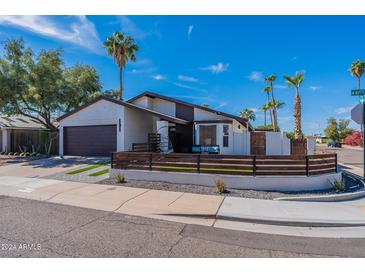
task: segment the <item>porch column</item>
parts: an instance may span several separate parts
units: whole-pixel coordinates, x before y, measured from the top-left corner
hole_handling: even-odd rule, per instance
[[[168,121],[164,121],[160,120],[162,121],[156,121],[156,133],[160,134],[161,136],[161,141],[160,148],[162,152],[167,152],[169,148],[168,147],[169,140],[168,136],[169,132],[168,127]]]

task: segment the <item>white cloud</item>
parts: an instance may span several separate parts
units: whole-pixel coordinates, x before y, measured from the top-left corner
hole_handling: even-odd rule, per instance
[[[258,82],[262,82],[264,80],[263,77],[262,72],[257,71],[253,71],[246,77],[252,81]]]
[[[182,81],[191,82],[198,82],[198,79],[194,77],[182,75],[178,75],[178,79]]]
[[[97,32],[93,23],[88,20],[86,16],[83,15],[79,16],[69,16],[65,18],[65,21],[60,21],[48,16],[28,16],[18,15],[16,16],[0,16],[0,24],[5,24],[25,29],[38,34],[60,40],[86,48],[92,51],[97,52],[102,50],[102,44],[98,36]]]
[[[337,108],[334,110],[336,114],[348,114],[350,113],[352,108],[354,107],[352,106],[348,106],[350,107],[341,107]]]
[[[156,74],[158,75],[154,75],[152,78],[158,81],[165,80],[166,78],[166,77],[160,74]]]
[[[144,69],[133,69],[129,72],[136,74],[152,73],[156,71],[156,69],[154,68],[148,68]]]
[[[188,40],[190,40],[192,31],[193,31],[194,26],[192,25],[191,24],[188,28],[187,37],[188,35]]]
[[[317,91],[318,90],[322,88],[319,86],[309,86],[309,89],[313,91]]]
[[[178,87],[187,89],[201,92],[207,92],[207,90],[198,88],[196,87],[191,86],[176,82],[168,82]]]
[[[286,89],[289,88],[285,85],[274,85],[274,88],[279,89]]]
[[[203,70],[207,70],[210,71],[214,74],[219,74],[226,71],[228,69],[229,65],[228,63],[226,64],[224,64],[220,62],[215,65],[211,65],[207,67],[203,67],[199,69]]]
[[[131,19],[126,16],[121,16],[119,17],[121,22],[122,31],[125,32],[130,35],[134,37],[132,38],[139,39],[144,39],[148,34],[139,28]]]

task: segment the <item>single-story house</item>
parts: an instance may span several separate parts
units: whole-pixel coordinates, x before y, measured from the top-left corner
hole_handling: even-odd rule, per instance
[[[252,126],[244,118],[216,110],[158,94],[150,92],[145,92],[127,101],[101,96],[78,108],[58,118],[59,126],[59,155],[104,156],[116,151],[135,151],[146,146],[151,149],[151,143],[157,142],[161,152],[193,152],[206,151],[224,154],[244,154],[245,147],[244,143],[250,141],[245,139],[245,133],[253,130]]]
[[[34,145],[39,146],[39,141],[43,135],[47,134],[48,130],[38,121],[34,119],[22,115],[18,115],[8,116],[0,114],[0,150],[4,152],[14,152],[19,151],[19,146],[29,146]]]

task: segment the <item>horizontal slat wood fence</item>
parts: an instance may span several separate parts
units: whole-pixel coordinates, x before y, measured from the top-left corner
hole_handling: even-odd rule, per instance
[[[119,169],[128,169],[158,171],[200,173],[238,175],[249,176],[283,176],[298,175],[309,176],[337,172],[337,154],[304,155],[292,156],[258,156],[225,155],[197,154],[171,153],[167,154],[138,152],[117,152],[112,154],[112,168]]]

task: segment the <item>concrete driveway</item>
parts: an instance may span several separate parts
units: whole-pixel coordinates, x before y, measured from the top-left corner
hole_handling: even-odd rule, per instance
[[[84,157],[68,156],[63,158],[59,157],[53,157],[35,160],[26,162],[0,166],[0,176],[18,176],[32,178],[43,177],[47,177],[59,173],[65,172],[80,166],[91,165],[105,161],[110,159],[103,157]]]

